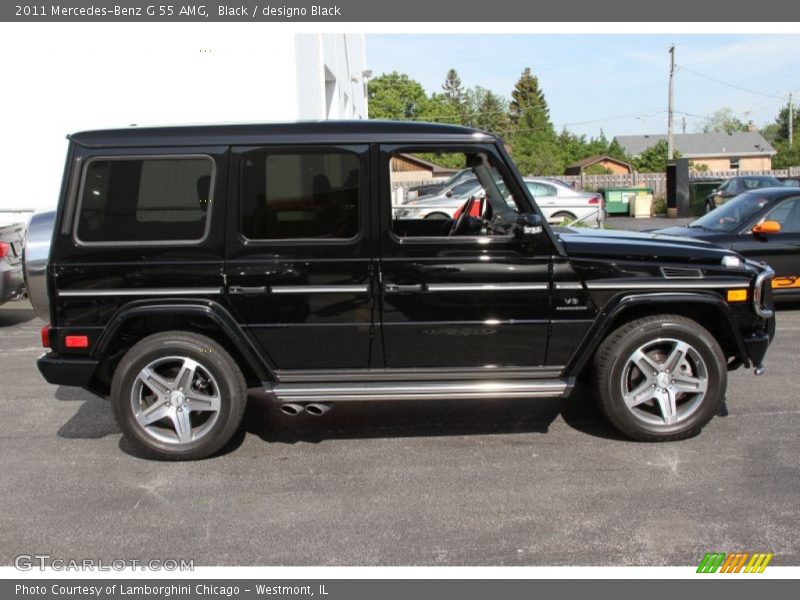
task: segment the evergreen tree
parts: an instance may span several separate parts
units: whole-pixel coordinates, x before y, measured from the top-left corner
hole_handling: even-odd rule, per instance
[[[789,141],[789,108],[788,104],[781,108],[775,122],[777,126],[777,131],[775,137],[776,141],[781,140]],[[800,116],[798,113],[798,107],[795,106],[793,110],[793,138],[796,140],[799,134],[798,127],[800,127]]]
[[[469,125],[497,135],[504,138],[509,134],[511,124],[508,112],[508,100],[484,88],[476,87],[469,95],[471,101],[469,105],[470,113]]]
[[[510,103],[510,119],[514,127],[510,137],[512,153],[520,171],[526,175],[555,175],[563,172],[563,161],[557,145],[557,137],[549,116],[549,110],[544,93],[539,86],[538,78],[532,74],[530,69],[526,67],[512,92],[512,99]]]
[[[461,106],[465,99],[465,92],[462,86],[462,82],[456,70],[451,68],[447,73],[445,81],[442,86],[442,89],[446,98],[454,104]]]
[[[628,162],[630,162],[630,158],[626,154],[623,148],[615,138],[614,138],[609,145],[606,154],[614,158]]]

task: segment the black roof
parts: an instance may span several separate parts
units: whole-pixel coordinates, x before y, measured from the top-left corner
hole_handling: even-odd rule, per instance
[[[96,148],[111,147],[178,146],[226,145],[233,144],[240,145],[282,143],[365,143],[379,141],[402,143],[428,141],[494,141],[496,136],[478,130],[459,126],[433,123],[368,120],[349,121],[309,121],[284,123],[198,125],[151,127],[132,126],[127,128],[77,132],[67,137],[81,146]]]

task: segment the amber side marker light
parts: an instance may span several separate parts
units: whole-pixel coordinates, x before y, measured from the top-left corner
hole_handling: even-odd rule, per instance
[[[727,290],[727,302],[743,302],[747,301],[748,297],[748,289],[736,289],[732,290]]]
[[[88,336],[82,335],[69,335],[64,338],[65,347],[70,348],[88,348],[89,344]]]

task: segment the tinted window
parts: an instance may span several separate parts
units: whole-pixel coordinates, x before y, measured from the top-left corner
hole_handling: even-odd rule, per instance
[[[765,219],[780,223],[782,233],[796,233],[800,232],[800,199],[797,198],[785,201],[779,204],[776,208],[769,212]]]
[[[754,193],[746,193],[737,196],[719,207],[690,224],[689,227],[698,227],[712,231],[732,232],[742,226],[770,203],[770,199]]]
[[[204,157],[164,158],[93,160],[88,163],[85,170],[77,234],[79,241],[93,243],[117,242],[196,241],[204,237],[211,199],[212,159]]]
[[[293,153],[274,153],[263,151],[255,151],[243,155],[241,171],[242,218],[241,231],[248,239],[267,239],[352,238],[357,234],[360,175],[359,158],[354,154],[342,151]]]

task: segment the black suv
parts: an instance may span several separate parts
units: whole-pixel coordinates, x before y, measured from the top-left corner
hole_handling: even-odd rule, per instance
[[[120,425],[130,440],[151,456],[176,459],[204,458],[220,449],[240,426],[249,388],[266,388],[287,414],[324,414],[334,402],[402,400],[566,397],[581,374],[593,375],[595,394],[606,415],[623,433],[643,441],[674,440],[695,434],[722,408],[728,370],[750,365],[759,372],[774,330],[769,268],[707,243],[671,236],[549,228],[499,139],[481,131],[444,125],[382,122],[323,122],[289,124],[145,128],[85,132],[72,135],[47,269],[48,313],[42,339],[48,350],[37,363],[50,383],[79,386],[113,399]],[[399,218],[402,165],[395,157],[410,154],[471,170],[482,188],[447,219]]]

